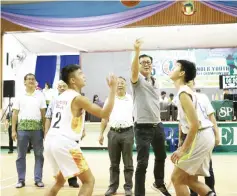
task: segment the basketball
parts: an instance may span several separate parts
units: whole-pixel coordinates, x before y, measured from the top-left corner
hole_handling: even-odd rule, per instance
[[[133,7],[139,4],[140,2],[140,0],[135,0],[131,1],[127,0],[120,0],[123,5],[127,7]]]

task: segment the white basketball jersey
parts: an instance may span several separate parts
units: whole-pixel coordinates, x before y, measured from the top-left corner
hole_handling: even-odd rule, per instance
[[[75,97],[80,96],[80,94],[74,90],[70,89],[68,89],[56,98],[55,103],[53,110],[53,115],[52,117],[51,126],[48,134],[53,135],[57,135],[59,134],[73,140],[80,140],[84,126],[85,112],[83,111],[81,115],[78,117],[74,117],[72,113],[71,106],[72,101]]]
[[[193,104],[194,104],[197,115],[199,121],[199,125],[198,129],[202,129],[210,127],[214,126],[213,125],[211,121],[210,121],[206,112],[205,112],[203,104],[197,95],[187,86],[184,86],[180,88],[180,89],[177,96],[178,98],[178,103],[179,119],[181,127],[183,133],[186,134],[189,132],[189,123],[185,113],[181,105],[179,97],[182,92],[185,92],[191,96]]]

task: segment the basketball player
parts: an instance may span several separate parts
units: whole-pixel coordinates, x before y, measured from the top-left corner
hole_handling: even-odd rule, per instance
[[[199,106],[201,110],[205,116],[205,118],[209,118],[213,125],[213,128],[215,136],[215,146],[219,145],[220,141],[219,129],[218,128],[214,113],[214,110],[208,98],[205,94],[195,91],[194,86],[195,86],[195,82],[194,81],[190,81],[187,85],[194,91],[199,101]],[[208,185],[215,193],[215,187],[214,189],[215,183],[215,179],[213,170],[212,165],[212,159],[210,162],[209,169],[210,177],[205,177],[205,184]],[[186,134],[182,134],[182,131],[180,127],[180,135],[183,135],[181,136],[180,147],[187,135]],[[190,195],[191,196],[198,196],[198,194],[191,190]]]
[[[50,127],[53,114],[53,110],[55,105],[55,98],[52,100],[51,101],[49,105],[48,104],[47,111],[45,117],[46,118],[45,123],[45,135],[46,135]],[[58,83],[57,90],[58,88],[58,95],[62,94],[66,89],[67,91],[67,87],[68,88],[66,83],[61,80]],[[68,179],[68,183],[70,187],[79,188],[79,184],[77,182],[77,177],[73,177]],[[85,136],[85,129],[83,129],[83,132]],[[79,142],[78,140],[77,142]]]
[[[84,123],[84,110],[100,118],[109,118],[111,112],[113,108],[117,84],[117,79],[113,74],[107,80],[110,90],[107,104],[102,108],[92,103],[85,97],[80,95],[81,88],[85,86],[85,77],[79,66],[74,64],[66,66],[62,70],[62,79],[68,86],[68,90],[67,90],[57,97],[50,128],[46,136],[45,143],[45,153],[49,161],[51,162],[56,182],[46,194],[46,196],[55,196],[65,183],[65,180],[73,176],[78,176],[82,183],[81,188],[79,192],[79,196],[91,196],[93,191],[94,183],[94,178],[84,157],[78,143],[76,141],[80,140]]]
[[[206,185],[198,181],[198,176],[209,176],[209,163],[211,158],[211,154],[214,147],[215,142],[215,138],[214,133],[212,128],[212,124],[209,119],[205,117],[199,106],[199,100],[192,90],[186,85],[189,81],[193,80],[196,76],[196,69],[195,64],[186,60],[178,60],[175,68],[169,77],[174,81],[175,86],[178,90],[178,105],[180,122],[181,128],[183,133],[188,134],[182,146],[172,154],[171,159],[175,166],[172,176],[172,181],[174,185],[177,196],[189,196],[189,191],[187,185],[191,189],[196,192],[200,195],[211,196],[215,196],[215,193]]]

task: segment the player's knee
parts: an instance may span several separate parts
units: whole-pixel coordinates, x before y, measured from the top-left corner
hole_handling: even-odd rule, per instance
[[[63,187],[65,183],[66,182],[64,178],[57,178],[56,180],[56,184],[61,187]]]
[[[172,172],[171,179],[172,183],[175,185],[177,181],[177,176],[173,173]]]
[[[95,179],[93,175],[91,175],[91,176],[87,178],[84,182],[85,183],[91,185],[89,186],[94,186],[95,182]]]
[[[183,176],[180,174],[178,173],[180,172],[173,172],[171,178],[171,180],[174,185],[181,184],[185,184],[185,180]]]

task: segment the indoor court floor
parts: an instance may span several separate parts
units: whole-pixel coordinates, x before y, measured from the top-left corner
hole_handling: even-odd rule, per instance
[[[43,196],[45,192],[49,185],[53,183],[54,179],[51,175],[51,168],[46,158],[44,165],[43,181],[45,184],[45,188],[38,188],[34,186],[33,174],[34,170],[34,158],[33,151],[29,154],[27,154],[27,164],[26,183],[26,187],[20,189],[16,189],[15,185],[17,181],[17,176],[15,162],[17,155],[15,151],[14,154],[8,155],[6,150],[1,150],[1,196]],[[213,155],[213,166],[216,178],[216,190],[218,196],[237,196],[237,153],[219,153]],[[102,196],[107,189],[109,181],[109,161],[108,152],[105,150],[84,150],[85,157],[91,169],[94,174],[96,181],[93,196]],[[154,156],[152,152],[150,155],[149,166],[147,170],[146,181],[146,195],[160,195],[154,191],[150,188],[154,180],[153,175]],[[58,196],[77,196],[78,190],[74,188],[70,188],[67,183],[66,183],[63,189],[59,192]],[[165,176],[166,184],[169,185],[170,179],[171,174],[173,169],[173,165],[170,160],[171,154],[168,154],[166,165],[166,171]],[[117,196],[124,195],[123,186],[124,182],[123,175],[123,165],[121,161],[120,183],[120,187],[118,191]],[[172,185],[168,188],[172,194],[172,196],[175,195],[173,186]],[[136,153],[134,153],[134,169],[136,166]]]

